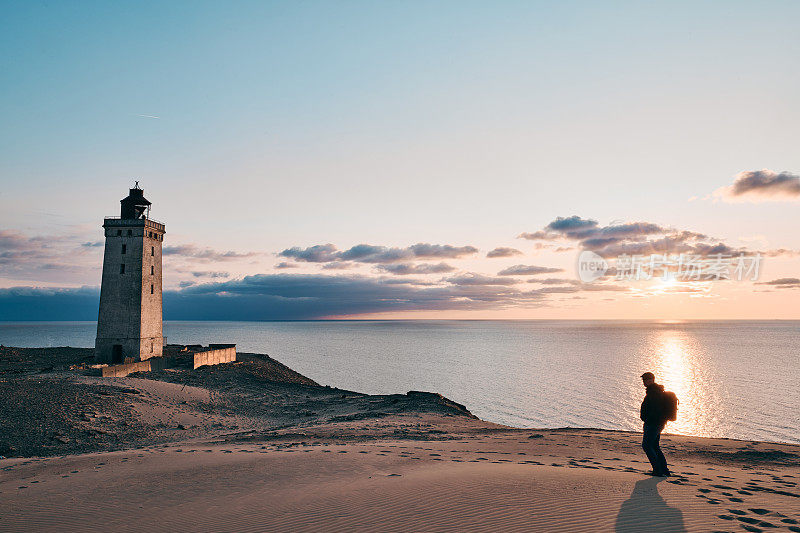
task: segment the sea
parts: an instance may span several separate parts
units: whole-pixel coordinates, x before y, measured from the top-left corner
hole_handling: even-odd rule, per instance
[[[321,384],[372,394],[393,394],[416,390],[437,392],[464,405],[481,419],[522,428],[586,427],[621,430],[640,430],[639,407],[644,392],[639,375],[648,370],[680,399],[678,420],[668,425],[667,432],[701,436],[800,443],[800,321],[496,321],[394,320],[390,321],[199,322],[165,321],[164,333],[170,343],[236,343],[239,351],[267,354]],[[0,322],[0,344],[19,347],[94,346],[95,322]]]

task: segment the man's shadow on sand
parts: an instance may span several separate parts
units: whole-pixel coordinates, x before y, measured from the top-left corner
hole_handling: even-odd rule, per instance
[[[665,479],[657,477],[652,477],[637,482],[629,499],[622,504],[617,517],[614,531],[618,533],[649,532],[667,532],[674,533],[686,532],[681,509],[668,506],[664,499],[659,494],[657,485]]]

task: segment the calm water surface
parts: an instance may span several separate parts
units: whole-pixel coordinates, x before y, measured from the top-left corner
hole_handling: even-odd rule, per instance
[[[403,393],[409,390],[433,390],[465,405],[483,419],[519,427],[596,427],[610,429],[641,429],[637,411],[643,394],[639,375],[648,369],[680,398],[679,421],[669,424],[668,431],[687,434],[800,443],[800,390],[797,385],[799,371],[800,321],[657,322],[557,321],[326,321],[318,322],[165,322],[164,333],[172,343],[236,342],[239,350],[266,353],[322,384],[369,393]],[[93,346],[95,322],[54,323],[0,323],[0,343],[15,346]]]

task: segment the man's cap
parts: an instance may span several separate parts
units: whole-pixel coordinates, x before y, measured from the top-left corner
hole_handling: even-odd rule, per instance
[[[655,379],[655,377],[653,373],[649,372],[646,372],[641,375],[642,380],[643,379]]]

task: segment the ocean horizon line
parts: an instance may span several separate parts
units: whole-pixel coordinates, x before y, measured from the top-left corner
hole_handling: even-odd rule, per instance
[[[165,319],[164,322],[183,323],[270,323],[357,322],[509,322],[562,322],[566,323],[589,322],[622,323],[667,324],[698,323],[765,322],[800,322],[800,317],[796,318],[683,318],[679,319],[633,318],[490,318],[330,318],[308,319],[229,320],[221,319]],[[97,322],[97,320],[0,320],[0,324],[14,324],[79,323],[84,324]]]

